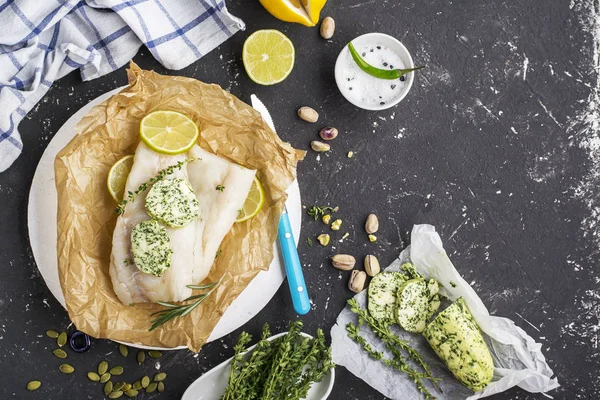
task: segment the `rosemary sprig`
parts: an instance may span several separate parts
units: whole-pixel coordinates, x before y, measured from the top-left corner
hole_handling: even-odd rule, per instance
[[[184,300],[182,303],[190,301],[194,301],[192,303],[184,304],[176,304],[159,301],[158,304],[166,308],[162,310],[152,313],[151,316],[158,315],[155,319],[151,321],[152,325],[149,331],[152,331],[167,322],[175,318],[186,316],[202,303],[216,288],[221,283],[222,277],[220,280],[214,283],[205,285],[187,285],[187,287],[193,290],[205,290],[210,289],[208,292],[201,294],[191,296]]]
[[[193,162],[197,160],[192,158],[180,161],[173,165],[169,166],[164,169],[159,171],[155,177],[150,178],[150,180],[141,184],[134,192],[128,190],[127,198],[122,200],[120,204],[116,207],[115,212],[117,215],[121,215],[124,213],[126,205],[136,199],[138,195],[144,192],[152,185],[157,182],[165,179],[168,175],[172,174],[176,170],[180,170],[185,164]]]
[[[376,320],[365,310],[360,307],[356,299],[349,299],[348,303],[351,311],[357,315],[359,320],[359,325],[367,324],[380,340],[385,344],[387,349],[392,353],[396,362],[403,366],[400,370],[407,373],[406,369],[414,371],[405,361],[401,351],[405,351],[409,359],[417,363],[423,370],[425,374],[419,374],[420,379],[425,379],[431,381],[436,388],[441,391],[440,386],[436,383],[442,379],[433,376],[429,367],[426,362],[422,359],[420,353],[416,350],[406,341],[393,334],[387,325]],[[426,395],[432,396],[418,379],[413,379],[420,391]]]
[[[312,217],[316,220],[327,212],[335,213],[335,212],[339,211],[339,207],[319,206],[313,206],[307,209],[307,214]]]

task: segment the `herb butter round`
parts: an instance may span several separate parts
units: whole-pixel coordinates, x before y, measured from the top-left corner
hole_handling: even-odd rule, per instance
[[[170,239],[165,228],[155,220],[149,220],[138,223],[132,230],[131,237],[133,259],[134,263],[141,272],[150,274],[159,277],[171,266],[171,257],[172,251],[170,247]]]
[[[183,227],[199,216],[199,203],[190,185],[184,180],[179,178],[162,180],[155,183],[148,193],[146,200],[146,211],[152,217],[171,227]]]

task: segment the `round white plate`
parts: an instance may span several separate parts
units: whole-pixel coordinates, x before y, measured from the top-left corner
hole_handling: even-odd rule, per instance
[[[96,98],[73,115],[59,130],[48,145],[39,162],[33,179],[29,197],[28,212],[28,225],[30,241],[34,257],[39,270],[48,287],[56,299],[66,308],[64,296],[59,281],[57,259],[57,194],[55,185],[54,162],[57,153],[70,142],[75,135],[75,126],[92,107],[103,102],[124,88],[120,87]],[[285,278],[285,271],[282,258],[275,243],[275,258],[267,271],[261,271],[232,303],[218,323],[209,338],[208,342],[216,340],[239,328],[261,311],[275,294]],[[301,219],[301,203],[298,183],[295,180],[288,190],[288,199],[286,203],[296,244],[300,235]],[[136,348],[170,350],[161,348],[150,347],[139,343],[125,343]],[[174,349],[186,349],[185,345]]]

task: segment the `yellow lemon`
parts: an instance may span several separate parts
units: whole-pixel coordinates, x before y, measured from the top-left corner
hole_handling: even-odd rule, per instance
[[[132,167],[134,159],[134,155],[127,155],[116,162],[111,168],[108,175],[107,182],[108,191],[116,202],[119,203],[123,200],[125,189],[127,179]]]
[[[248,220],[252,218],[258,214],[262,208],[264,203],[264,190],[260,182],[257,177],[255,177],[252,186],[245,202],[241,210],[239,210],[239,214],[236,223],[242,222]]]
[[[275,17],[283,21],[298,23],[308,26],[315,26],[318,22],[320,17],[320,13],[327,0],[260,0],[261,3],[268,12]]]

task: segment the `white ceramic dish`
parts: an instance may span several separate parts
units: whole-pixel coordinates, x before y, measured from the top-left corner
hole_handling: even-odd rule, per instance
[[[181,400],[219,400],[223,394],[227,386],[231,365],[232,357],[204,374],[190,385],[183,395]],[[309,391],[306,400],[324,400],[328,398],[333,388],[335,377],[335,370],[333,367],[330,373],[325,376],[321,382],[314,382]],[[288,333],[284,332],[266,339],[270,341],[274,340]],[[256,344],[248,349],[247,357],[256,346]],[[302,333],[302,336],[313,337],[310,335]]]
[[[64,296],[59,281],[57,259],[57,194],[55,185],[54,162],[56,155],[75,135],[75,126],[88,111],[124,88],[121,87],[98,97],[75,113],[59,130],[49,144],[41,158],[36,170],[29,195],[28,212],[28,225],[30,242],[36,263],[43,278],[54,297],[66,308]],[[283,262],[276,245],[275,257],[268,271],[261,271],[225,312],[209,338],[208,342],[216,340],[228,334],[243,325],[262,310],[275,294],[285,278]],[[297,180],[288,188],[288,199],[286,203],[296,244],[300,236],[301,218],[301,206],[300,193]],[[151,347],[138,343],[125,343],[136,348],[166,350],[185,349],[185,346],[169,349]]]
[[[396,105],[406,97],[412,86],[414,79],[414,71],[405,75],[406,79],[401,85],[401,88],[394,93],[393,97],[383,104],[373,104],[358,100],[346,87],[344,79],[345,73],[348,69],[348,61],[353,59],[346,44],[340,53],[336,61],[335,70],[335,77],[338,88],[344,97],[351,103],[360,108],[368,110],[377,111],[388,109]],[[413,60],[409,52],[401,42],[389,35],[380,33],[368,33],[353,39],[352,42],[357,50],[364,46],[373,45],[381,45],[386,47],[398,57],[404,65],[403,68],[414,68]],[[362,70],[358,70],[359,78],[367,80],[377,79],[369,75]]]

